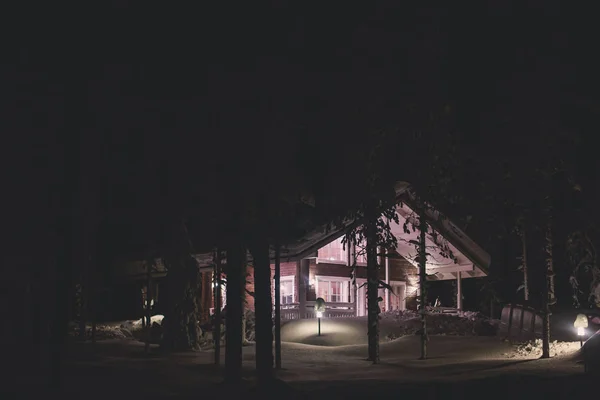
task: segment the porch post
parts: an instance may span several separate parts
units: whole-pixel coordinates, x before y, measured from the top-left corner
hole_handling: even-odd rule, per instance
[[[306,315],[306,281],[304,272],[305,272],[304,264],[304,260],[297,260],[297,278],[298,276],[297,282],[299,310],[299,319],[304,319]]]
[[[221,248],[215,249],[213,277],[213,281],[212,285],[214,289],[214,322],[213,331],[214,355],[214,362],[216,365],[220,365],[221,343],[221,326],[222,322],[221,313],[221,302],[222,298],[221,285],[221,273],[222,269]]]
[[[389,287],[390,284],[389,271],[389,260],[388,253],[389,252],[385,251],[385,256],[384,260],[385,266],[385,279],[386,283]],[[390,306],[391,304],[390,297],[391,293],[387,287],[385,290],[385,307],[386,311],[390,311]]]
[[[462,311],[463,308],[462,303],[462,282],[461,271],[458,271],[456,277],[457,275],[457,309]]]
[[[354,302],[355,316],[359,316],[358,299],[358,286],[356,283],[356,275],[355,278],[355,283],[353,288],[354,294]],[[355,244],[353,243],[352,242],[349,246],[350,255],[352,264],[356,262],[356,253]],[[358,269],[359,268],[355,268],[355,274],[357,273]]]
[[[352,254],[351,249],[352,245],[349,241],[346,245],[347,246],[346,257],[346,264],[348,268],[352,271]],[[356,302],[353,284],[351,280],[349,283],[349,298],[348,300],[353,303],[355,310],[355,316],[356,314]]]
[[[281,369],[281,314],[280,316],[281,309],[280,284],[281,286],[280,275],[280,245],[276,243],[275,250],[275,271],[274,275],[275,285],[275,308],[274,329],[275,351],[275,364],[277,369]]]

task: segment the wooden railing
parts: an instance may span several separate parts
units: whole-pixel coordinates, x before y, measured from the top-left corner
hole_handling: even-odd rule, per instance
[[[314,310],[314,301],[307,301],[305,309],[303,312],[302,317],[299,303],[294,303],[282,304],[280,313],[281,317],[281,320],[307,319],[316,318],[316,314]],[[351,317],[355,316],[355,312],[354,303],[326,303],[326,310],[323,314],[323,318],[338,318]]]

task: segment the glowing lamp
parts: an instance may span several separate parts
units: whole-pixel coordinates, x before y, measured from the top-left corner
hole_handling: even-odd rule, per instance
[[[577,335],[579,336],[580,340],[580,346],[584,345],[583,344],[583,337],[585,334],[585,330],[588,326],[588,319],[586,315],[584,314],[578,314],[574,323],[574,327],[575,327],[577,331]]]
[[[325,300],[322,298],[317,298],[315,302],[315,306],[314,307],[318,322],[318,336],[321,336],[321,319],[326,308],[325,304]]]

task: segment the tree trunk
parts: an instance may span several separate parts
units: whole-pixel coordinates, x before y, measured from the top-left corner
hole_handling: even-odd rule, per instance
[[[523,275],[523,284],[524,304],[525,306],[529,304],[529,287],[528,276],[527,253],[527,241],[525,228],[525,224],[523,222],[521,225],[521,242],[522,246],[521,267]],[[522,340],[524,319],[525,314],[524,308],[520,314],[519,329],[519,339]]]
[[[522,226],[521,231],[522,253],[522,260],[521,258],[522,263],[523,281],[524,299],[527,304],[529,300],[529,290],[528,277],[527,254],[527,245],[525,228],[526,227]]]
[[[427,293],[426,278],[426,247],[425,240],[427,229],[427,225],[424,218],[424,212],[422,209],[418,219],[420,219],[419,226],[419,244],[418,249],[419,273],[420,295],[420,304],[421,326],[421,342],[420,340],[421,354],[420,359],[425,360],[427,357],[427,345],[428,337],[427,339],[426,308]]]
[[[552,219],[550,216],[547,228],[546,241],[546,251],[547,257],[546,262],[547,268],[546,275],[547,277],[548,295],[549,306],[556,304],[555,288],[554,279],[555,276],[553,264],[553,247],[552,224]]]
[[[32,342],[31,340],[32,353],[37,362],[35,363],[38,368],[38,372],[45,365],[44,361],[46,350],[47,336],[45,331],[46,329],[44,308],[46,296],[47,286],[43,284],[45,280],[43,275],[47,274],[47,271],[38,271],[34,268],[34,275],[32,278],[32,331]],[[43,267],[47,268],[47,264]]]
[[[248,274],[248,268],[246,263],[244,263],[243,268],[243,279],[241,292],[242,300],[243,298],[242,305],[242,313],[241,311],[242,319],[242,336],[241,340],[242,346],[246,346],[248,344],[246,332],[247,322],[246,318],[247,308],[247,293],[246,289]]]
[[[366,230],[366,238],[367,242],[366,246],[367,258],[367,290],[368,312],[368,360],[375,364],[379,363],[379,318],[378,289],[379,281],[378,276],[377,249],[376,223],[374,218],[370,218],[367,223]]]
[[[510,305],[509,317],[507,333],[507,338],[512,344],[512,333],[513,321],[514,311],[514,307],[515,305],[513,300]],[[523,314],[523,311],[520,313]]]
[[[97,339],[97,314],[98,306],[97,295],[97,291],[95,290],[91,293],[92,297],[90,299],[91,325],[91,341],[94,345],[95,344]]]
[[[86,263],[87,276],[86,281],[86,293],[85,297],[86,303],[86,319],[90,320],[92,327],[92,342],[95,343],[96,325],[96,312],[95,308],[97,305],[97,289],[99,285],[97,281],[99,275],[98,270],[98,254],[99,254],[97,233],[98,221],[94,212],[93,224],[88,237],[88,243]]]
[[[355,244],[349,239],[347,243],[348,253],[348,259],[347,263],[351,268],[351,288],[353,295],[354,316],[358,316],[359,312],[358,307],[358,287],[356,277],[357,279],[357,268],[355,250]]]
[[[55,315],[55,319],[52,323],[51,328],[51,360],[50,364],[51,368],[51,385],[54,390],[60,390],[62,387],[63,358],[65,342],[68,330],[69,314],[68,303],[70,299],[69,293],[72,293],[68,284],[71,280],[66,276],[71,273],[65,271],[56,287],[57,292],[56,297],[56,301],[57,307]]]
[[[164,261],[167,271],[167,286],[166,307],[162,324],[163,330],[163,337],[161,343],[161,349],[167,351],[181,351],[198,349],[200,345],[200,331],[198,323],[198,313],[196,300],[199,276],[197,261],[192,255],[193,251],[184,220],[171,220],[167,225],[168,231],[164,233],[167,239],[164,250]]]
[[[549,204],[547,207],[547,221],[545,241],[546,268],[545,281],[545,288],[543,316],[542,358],[550,358],[550,337],[551,311],[550,306],[555,304],[554,281],[553,256],[552,220],[552,210],[550,200],[548,200]]]
[[[75,225],[73,220],[65,214],[59,223],[64,229],[61,233],[61,238],[63,242],[58,250],[59,254],[55,261],[53,274],[54,282],[54,313],[52,321],[50,323],[50,371],[49,382],[51,389],[58,392],[63,388],[63,356],[65,351],[66,339],[68,332],[68,326],[70,315],[70,304],[72,299],[73,289],[73,264],[75,251],[74,247],[75,235]]]
[[[280,254],[281,248],[278,243],[275,247],[275,275],[274,279],[275,291],[274,295],[275,299],[275,319],[274,323],[275,355],[275,365],[277,369],[281,369],[281,316],[280,277]]]
[[[245,276],[246,252],[239,242],[232,245],[227,248],[227,289],[226,293],[227,299],[226,325],[225,340],[226,345],[225,360],[225,381],[232,384],[239,384],[242,379],[242,320],[243,304],[244,298],[242,294],[245,286]]]
[[[88,312],[89,304],[88,306],[89,289],[88,268],[87,257],[85,257],[83,261],[83,270],[81,274],[81,279],[79,305],[79,339],[86,342],[87,334],[86,328],[87,322]]]
[[[99,304],[98,298],[99,290],[102,285],[99,281],[101,279],[98,270],[97,266],[99,262],[98,257],[98,251],[96,250],[92,258],[92,266],[90,284],[89,288],[88,307],[89,312],[90,316],[91,330],[91,341],[94,345],[96,343],[97,323],[97,316]]]
[[[149,353],[150,344],[152,333],[152,324],[151,319],[152,311],[151,313],[152,295],[152,272],[154,261],[150,256],[146,261],[147,277],[146,303],[146,311],[145,315],[146,323],[145,348],[144,347],[145,353]]]
[[[83,238],[87,235],[83,228],[85,225],[81,222],[86,218],[84,204],[87,198],[83,184],[85,182],[84,171],[85,171],[79,151],[71,151],[66,154],[65,173],[66,177],[62,182],[63,190],[59,197],[61,202],[57,205],[58,213],[56,220],[57,231],[55,232],[57,240],[56,246],[57,254],[54,263],[51,280],[48,284],[53,285],[54,293],[54,310],[50,325],[50,382],[50,386],[53,390],[60,391],[63,386],[63,367],[65,348],[74,290],[73,275],[75,271],[74,260],[81,260],[81,253],[76,251],[78,238]]]
[[[548,299],[548,288],[546,285],[546,289],[543,297],[543,301],[542,334],[542,354],[541,358],[550,358],[550,309]]]
[[[242,304],[242,326],[241,333],[242,331],[242,336],[241,340],[242,346],[246,346],[248,343],[246,333],[247,324],[246,323],[246,309],[245,298],[246,294],[244,289],[244,293],[241,295],[244,296],[244,301]]]
[[[272,312],[269,252],[269,248],[268,244],[264,243],[253,248],[254,268],[255,300],[255,319],[256,341],[256,363],[257,375],[259,384],[267,384],[273,377],[273,335]]]
[[[221,343],[221,322],[222,324],[221,311],[222,306],[221,301],[222,297],[220,280],[221,282],[221,273],[222,269],[221,264],[221,253],[220,249],[215,250],[214,269],[213,275],[214,277],[214,316],[213,339],[215,350],[214,357],[215,357],[214,361],[216,365],[220,365]]]
[[[172,255],[165,259],[168,271],[167,280],[168,290],[167,307],[163,321],[163,337],[160,348],[167,351],[181,351],[197,349],[200,343],[200,334],[197,319],[197,308],[196,297],[198,272],[195,260],[189,254]]]

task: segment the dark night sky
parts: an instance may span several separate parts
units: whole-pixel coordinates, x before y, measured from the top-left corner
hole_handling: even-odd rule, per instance
[[[96,10],[102,23],[87,21],[77,35],[70,33],[55,42],[53,34],[16,43],[14,65],[8,65],[11,80],[2,112],[14,133],[11,140],[18,144],[4,160],[14,185],[9,196],[14,209],[25,205],[33,221],[46,218],[49,196],[39,194],[49,181],[59,188],[63,179],[63,151],[83,136],[97,182],[102,182],[104,201],[124,210],[135,209],[141,202],[156,193],[167,159],[179,169],[197,170],[197,183],[210,184],[209,178],[201,175],[202,168],[219,166],[215,146],[237,142],[236,153],[258,137],[276,138],[281,147],[300,154],[316,144],[359,138],[364,129],[403,125],[396,111],[412,104],[435,110],[448,103],[453,111],[450,128],[467,154],[476,154],[477,167],[456,170],[463,191],[475,201],[482,201],[468,184],[485,178],[487,160],[492,171],[505,158],[525,165],[532,148],[559,131],[580,137],[575,163],[583,186],[587,210],[598,220],[593,205],[598,201],[595,186],[597,163],[594,138],[599,110],[594,26],[583,20],[587,10],[568,10],[548,1],[543,8],[501,6],[453,7],[414,10],[400,9],[391,2],[375,2],[366,6],[321,7],[312,11],[305,5],[287,5],[274,9],[205,10],[170,15],[169,11],[121,6],[118,12]],[[17,226],[22,220],[11,212]]]

